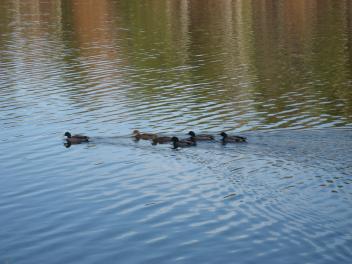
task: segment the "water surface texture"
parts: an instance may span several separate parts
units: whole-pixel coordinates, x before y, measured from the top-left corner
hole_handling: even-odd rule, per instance
[[[96,0],[0,0],[0,263],[293,263],[352,263],[352,2],[347,0],[289,0],[285,1],[267,0],[189,0],[122,1]],[[170,145],[152,146],[148,141],[134,142],[129,135],[133,129],[185,137],[189,130],[217,134],[221,131],[248,136],[248,144],[199,143],[195,148],[172,150]],[[90,143],[65,148],[63,138],[64,131],[87,134],[93,139]]]

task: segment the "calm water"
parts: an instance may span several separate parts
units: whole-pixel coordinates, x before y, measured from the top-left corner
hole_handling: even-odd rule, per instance
[[[44,0],[0,0],[0,263],[352,263],[352,2],[347,0],[289,0],[285,1],[265,0],[174,1]],[[222,130],[247,136],[250,143],[224,146],[218,143],[199,143],[196,148],[172,150],[169,145],[151,146],[149,142],[134,143],[128,135],[136,128],[140,130],[182,136],[190,130],[217,133]],[[63,132],[90,134],[93,142],[64,148]]]

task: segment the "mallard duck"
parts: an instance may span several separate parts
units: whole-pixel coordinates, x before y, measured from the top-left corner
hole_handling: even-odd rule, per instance
[[[176,137],[172,137],[171,140],[173,142],[173,146],[175,149],[179,147],[183,148],[184,147],[189,147],[194,146],[196,145],[196,141],[193,139],[184,139],[180,140]]]
[[[77,135],[71,135],[71,133],[69,132],[65,132],[64,136],[66,136],[66,141],[70,143],[71,144],[79,144],[83,142],[87,142],[89,141],[89,137],[87,136],[81,135],[75,134]]]
[[[157,134],[149,133],[140,133],[140,131],[136,130],[134,130],[132,135],[137,139],[135,140],[141,140],[139,139],[148,140],[152,140],[156,135],[157,137]]]
[[[231,143],[246,142],[246,137],[238,136],[228,136],[227,133],[223,132],[222,132],[219,134],[223,137],[222,140],[223,143]]]
[[[205,134],[200,134],[196,135],[193,131],[191,131],[187,134],[190,135],[194,140],[199,141],[214,140],[214,136]]]
[[[154,135],[153,139],[152,140],[152,144],[154,145],[159,144],[163,144],[168,143],[172,141],[172,137],[164,136],[160,136]]]

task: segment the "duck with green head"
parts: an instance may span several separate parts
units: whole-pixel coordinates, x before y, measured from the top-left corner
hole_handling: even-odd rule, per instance
[[[187,134],[194,140],[199,141],[210,141],[214,140],[214,136],[206,134],[197,134],[196,136],[195,132],[191,131]]]
[[[174,149],[181,148],[196,146],[196,142],[195,140],[191,138],[192,139],[184,139],[180,140],[176,137],[172,137],[171,140],[173,143],[173,147]]]
[[[79,144],[83,142],[89,142],[89,137],[87,136],[77,134],[72,136],[70,132],[65,132],[64,136],[66,136],[66,141],[70,143],[71,144]]]
[[[228,133],[222,132],[220,134],[222,137],[222,142],[225,143],[234,143],[247,142],[247,141],[246,137],[238,136],[230,136],[226,134]]]

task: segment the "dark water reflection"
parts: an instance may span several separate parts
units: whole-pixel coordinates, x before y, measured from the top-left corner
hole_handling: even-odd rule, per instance
[[[0,5],[0,145],[0,263],[47,263],[80,262],[89,263],[129,263],[227,263],[235,261],[241,263],[350,263],[352,259],[351,247],[352,139],[352,3],[347,0],[244,1],[236,0],[207,1],[203,0],[155,1],[62,0],[44,1],[1,0]],[[234,146],[202,143],[195,148],[173,152],[168,145],[154,147],[145,142],[134,143],[126,136],[134,129],[182,135],[189,130],[216,132],[223,130],[248,135],[249,143]],[[92,143],[64,148],[61,138],[65,130],[88,133],[93,138]]]

